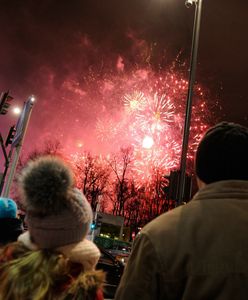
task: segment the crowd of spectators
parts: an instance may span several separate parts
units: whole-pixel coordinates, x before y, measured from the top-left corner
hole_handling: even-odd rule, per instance
[[[133,248],[116,295],[116,300],[139,300],[213,299],[224,300],[233,299],[246,300],[248,293],[248,240],[246,234],[248,226],[248,129],[238,124],[223,122],[209,129],[200,142],[195,156],[195,169],[199,190],[188,204],[181,206],[161,215],[145,226],[135,240]],[[19,186],[21,193],[21,200],[26,212],[27,231],[23,230],[22,221],[18,218],[16,202],[7,198],[0,198],[0,300],[18,300],[23,299],[48,300],[53,299],[64,300],[77,299],[98,300],[103,299],[104,273],[95,269],[100,253],[97,247],[86,238],[92,219],[92,210],[85,196],[74,186],[73,175],[69,166],[59,158],[47,156],[28,163],[19,177]]]

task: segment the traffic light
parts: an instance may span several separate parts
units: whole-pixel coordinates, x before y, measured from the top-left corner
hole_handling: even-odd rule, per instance
[[[102,216],[98,214],[97,214],[93,221],[92,222],[90,226],[90,228],[92,231],[98,229],[96,228],[100,228],[102,224]]]
[[[8,91],[4,93],[2,93],[0,100],[0,114],[5,115],[8,111],[8,109],[10,105],[10,103],[13,99],[14,98],[9,95],[9,91]]]
[[[16,130],[15,126],[11,126],[9,132],[5,143],[5,147],[6,147],[11,144],[12,144],[12,142],[16,132]]]
[[[95,221],[93,221],[90,226],[91,231],[92,230],[95,230],[96,229],[96,225]]]
[[[101,227],[102,223],[102,215],[101,217],[98,213],[96,221],[96,226],[97,228]]]

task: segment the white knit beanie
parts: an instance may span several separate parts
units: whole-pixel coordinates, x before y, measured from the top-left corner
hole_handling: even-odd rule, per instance
[[[32,241],[40,248],[57,248],[62,246],[79,242],[83,240],[87,234],[92,220],[92,211],[90,205],[84,195],[77,189],[73,188],[73,177],[72,172],[69,167],[59,158],[50,156],[45,156],[29,163],[20,176],[20,187],[23,195],[23,199],[26,210],[26,220]]]

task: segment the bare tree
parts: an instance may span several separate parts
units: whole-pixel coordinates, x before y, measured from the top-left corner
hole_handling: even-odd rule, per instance
[[[88,152],[84,152],[83,154],[79,155],[74,163],[76,169],[77,185],[83,192],[91,204],[93,210],[96,210],[97,202],[100,195],[102,196],[103,202],[101,206],[106,209],[105,197],[108,191],[110,171],[108,164],[103,160],[101,156],[94,156]]]
[[[36,148],[31,151],[27,156],[26,158],[21,157],[19,160],[18,165],[18,170],[20,170],[24,165],[25,167],[26,163],[30,160],[34,160],[39,157],[41,156],[48,155],[54,155],[63,157],[62,156],[62,146],[59,140],[46,140],[41,148]]]
[[[129,198],[126,204],[125,209],[125,225],[129,227],[131,227],[132,231],[137,231],[137,228],[141,226],[142,204],[142,193],[143,193],[142,189],[138,188],[137,185],[134,180],[130,180],[130,191]]]
[[[125,205],[130,196],[129,185],[129,181],[131,174],[131,168],[133,160],[132,150],[129,146],[128,148],[122,148],[118,154],[113,156],[111,160],[109,161],[109,165],[113,172],[114,180],[113,185],[114,197],[112,198],[113,202],[113,209],[112,213],[115,215],[125,216]]]
[[[138,188],[134,181],[131,185],[132,187],[128,190],[132,191],[128,200],[125,207],[125,221],[126,225],[131,227],[133,231],[137,232],[138,227],[143,227],[144,225],[170,208],[169,206],[170,202],[166,197],[166,192],[167,179],[163,176],[163,172],[159,169],[155,170],[154,169],[153,178],[146,182],[141,185],[139,182]]]

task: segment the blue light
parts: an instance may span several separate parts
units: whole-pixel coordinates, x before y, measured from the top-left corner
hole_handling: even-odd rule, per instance
[[[90,227],[92,231],[93,230],[96,228],[96,224],[94,223],[95,222],[91,223]]]

